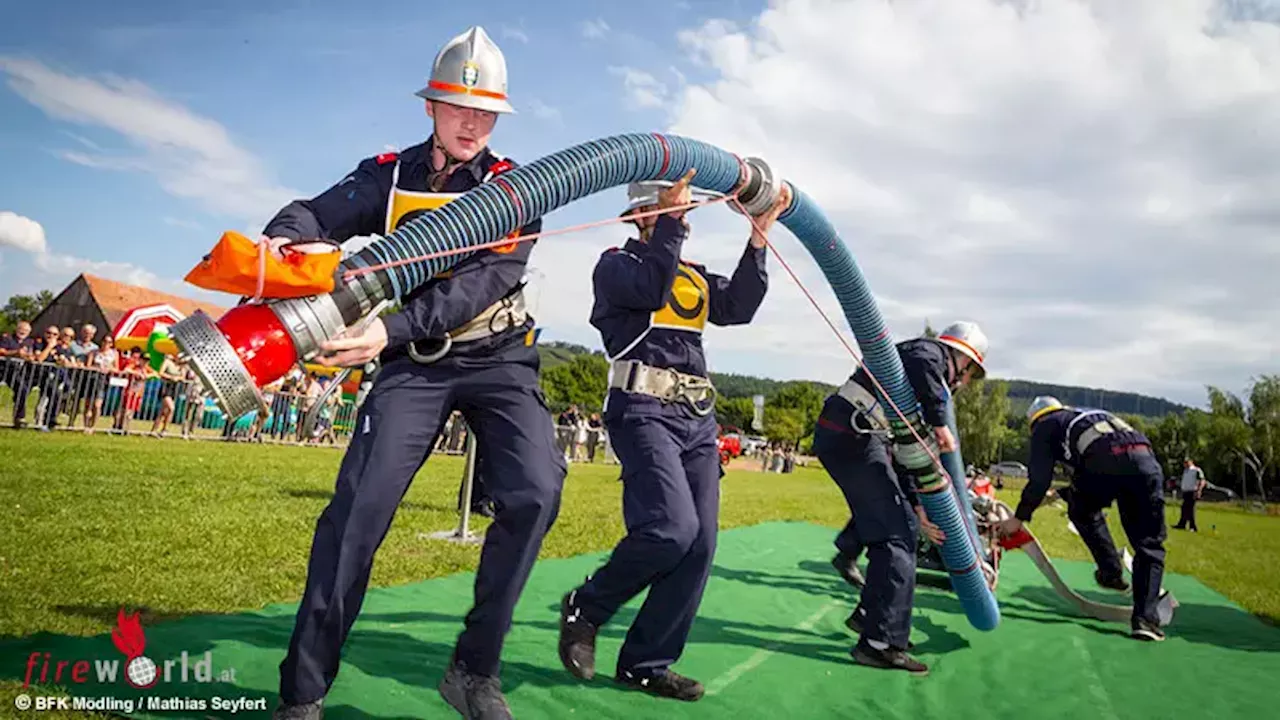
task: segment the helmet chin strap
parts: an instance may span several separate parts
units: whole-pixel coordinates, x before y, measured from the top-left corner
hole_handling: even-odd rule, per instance
[[[431,169],[428,179],[428,184],[434,193],[442,190],[449,177],[455,170],[466,162],[453,156],[433,132],[432,138]],[[443,167],[436,169],[435,151],[439,151],[444,160]]]
[[[958,387],[958,383],[960,375],[960,371],[956,354],[956,350],[947,346],[948,370],[948,386],[954,392]]]

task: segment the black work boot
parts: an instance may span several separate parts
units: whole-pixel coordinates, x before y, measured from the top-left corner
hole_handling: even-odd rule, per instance
[[[1111,589],[1122,592],[1128,591],[1130,587],[1128,582],[1124,578],[1123,574],[1112,576],[1106,574],[1101,570],[1095,570],[1095,581],[1100,587]]]
[[[696,701],[704,695],[704,687],[700,682],[680,675],[668,669],[658,673],[634,673],[630,671],[619,670],[615,678],[615,682],[626,687],[643,691],[656,696],[686,701]]]
[[[845,581],[855,588],[863,588],[865,584],[865,579],[858,567],[854,558],[850,558],[841,551],[834,556],[831,562],[833,566]]]
[[[861,636],[863,631],[863,626],[862,622],[866,616],[866,610],[859,604],[845,621],[846,626],[857,635]],[[906,649],[909,650],[915,647],[913,642],[908,641]]]
[[[925,676],[929,671],[928,666],[918,661],[904,650],[892,647],[882,650],[871,647],[865,639],[860,639],[851,651],[854,662],[861,665],[881,669],[889,669],[904,670],[914,675]]]
[[[1165,640],[1165,634],[1158,624],[1139,619],[1133,623],[1130,637],[1137,640],[1149,642],[1159,642]]]
[[[323,698],[312,702],[300,704],[287,704],[282,701],[273,713],[272,720],[321,720],[323,716]]]
[[[572,674],[580,679],[591,680],[595,673],[595,647],[598,628],[583,617],[580,608],[572,606],[576,590],[565,595],[562,599],[560,618],[559,655],[563,665]]]
[[[499,678],[469,673],[463,664],[454,659],[447,670],[438,687],[439,692],[446,702],[468,720],[514,720],[501,689],[501,683]]]

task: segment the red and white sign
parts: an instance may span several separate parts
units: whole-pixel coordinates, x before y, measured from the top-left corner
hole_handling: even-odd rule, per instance
[[[113,337],[118,338],[129,337],[144,338],[149,336],[157,323],[171,327],[186,316],[168,304],[156,304],[134,308],[126,313],[113,330]]]

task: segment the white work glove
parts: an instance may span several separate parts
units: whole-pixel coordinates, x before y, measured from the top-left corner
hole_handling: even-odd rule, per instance
[[[334,243],[317,240],[313,241],[296,241],[288,238],[278,237],[273,238],[261,237],[258,244],[265,243],[271,254],[278,259],[282,259],[287,252],[294,252],[308,254],[322,254],[341,250],[340,246]]]

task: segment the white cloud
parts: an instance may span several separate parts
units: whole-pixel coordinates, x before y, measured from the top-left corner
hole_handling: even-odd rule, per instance
[[[0,247],[8,246],[29,253],[41,287],[53,286],[60,289],[81,273],[89,273],[127,283],[192,297],[192,288],[177,280],[162,278],[142,267],[125,262],[97,261],[54,252],[48,246],[43,226],[35,220],[7,211],[0,211]],[[29,284],[33,278],[27,275],[20,284]]]
[[[170,194],[200,202],[211,211],[226,213],[258,226],[280,207],[301,193],[271,183],[265,167],[251,153],[237,145],[223,126],[165,98],[138,81],[107,75],[99,79],[65,74],[34,60],[0,56],[0,67],[14,91],[55,119],[112,130],[125,138],[142,153],[122,156],[102,153],[93,143],[72,135],[94,153],[65,150],[57,153],[63,159],[90,167],[151,174]]]
[[[535,117],[544,120],[555,122],[561,121],[562,117],[560,109],[550,106],[535,98],[531,98],[528,102],[529,108]]]
[[[503,25],[500,30],[501,36],[505,39],[511,39],[526,44],[529,42],[530,38],[522,29]]]
[[[937,327],[957,317],[979,320],[992,340],[991,368],[998,375],[1152,392],[1199,405],[1207,382],[1240,390],[1255,374],[1279,371],[1280,341],[1274,330],[1280,299],[1273,288],[1280,261],[1274,240],[1280,225],[1273,199],[1280,188],[1280,125],[1280,26],[1240,19],[1260,16],[1258,3],[1236,3],[1225,11],[1210,0],[1041,0],[1035,3],[1000,0],[857,1],[777,0],[749,24],[712,21],[678,35],[701,80],[671,91],[652,74],[667,66],[616,69],[633,106],[673,105],[668,129],[743,154],[760,154],[815,199],[837,225],[898,337],[916,334],[927,318]],[[850,369],[847,354],[773,260],[771,291],[753,328],[708,333],[712,364],[723,370],[769,362],[773,374],[839,381]],[[846,325],[819,270],[786,231],[775,234],[779,248],[845,330]],[[718,215],[705,221],[713,236],[729,225]]]
[[[130,284],[157,289],[172,291],[171,286],[178,283],[170,281],[164,281],[154,273],[138,266],[128,263],[105,261],[95,261],[71,256],[52,253],[40,253],[33,256],[33,263],[40,271],[58,278],[63,286],[80,273],[88,273]]]
[[[625,96],[628,107],[635,109],[651,107],[658,108],[664,107],[668,103],[669,93],[667,86],[653,75],[645,71],[629,67],[610,66],[609,70],[611,74],[621,77],[626,95]]]
[[[41,224],[28,218],[9,211],[0,211],[0,247],[7,246],[33,253],[45,253],[46,245],[45,233]]]
[[[579,26],[583,36],[589,39],[601,39],[609,32],[610,26],[602,19],[595,19],[581,22]]]

